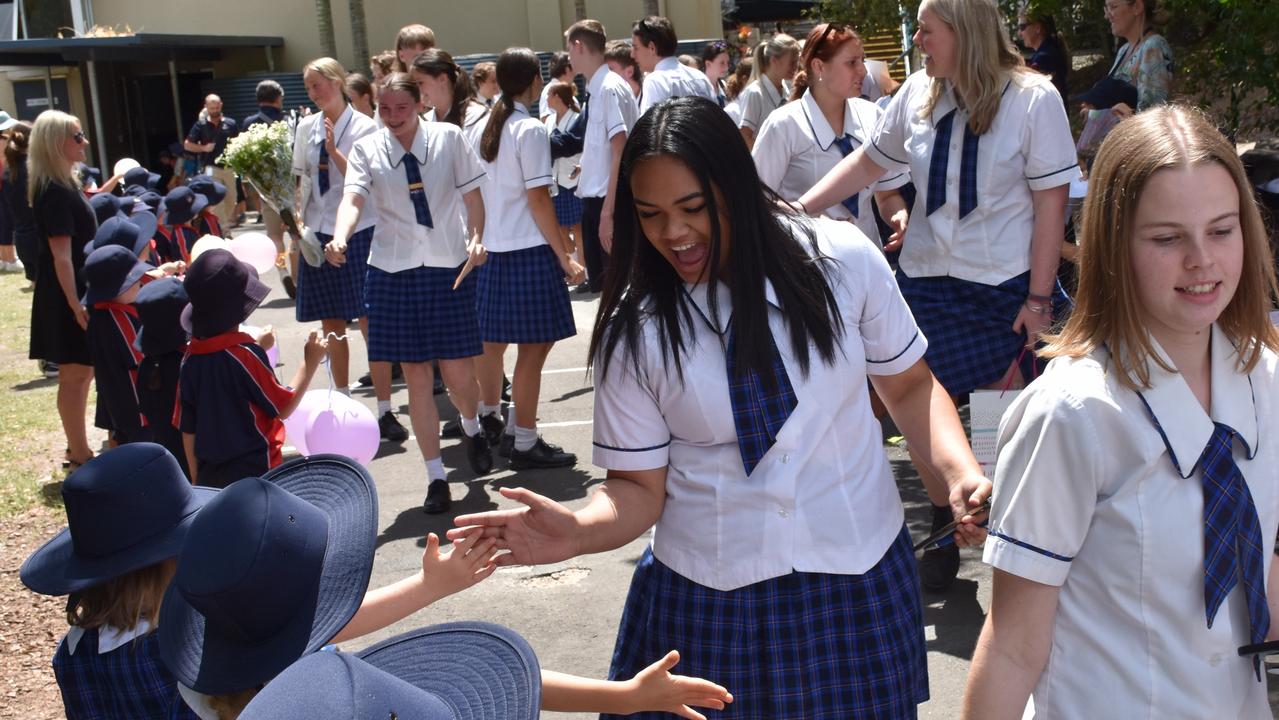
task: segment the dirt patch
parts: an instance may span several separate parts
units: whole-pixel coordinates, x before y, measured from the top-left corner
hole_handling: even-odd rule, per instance
[[[0,689],[0,718],[51,719],[63,717],[61,699],[50,663],[58,642],[66,630],[64,598],[38,595],[27,590],[19,580],[19,567],[32,551],[50,537],[62,526],[64,519],[60,511],[38,505],[6,519],[0,534]]]

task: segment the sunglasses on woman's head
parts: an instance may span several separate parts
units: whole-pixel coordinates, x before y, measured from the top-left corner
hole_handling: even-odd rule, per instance
[[[820,45],[833,31],[838,32],[842,32],[850,27],[841,23],[828,23],[826,27],[817,40],[816,45]]]

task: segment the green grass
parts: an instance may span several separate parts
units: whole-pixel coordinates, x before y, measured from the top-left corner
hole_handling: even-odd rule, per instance
[[[6,518],[24,511],[39,501],[60,508],[61,462],[65,441],[56,409],[56,380],[47,380],[39,373],[35,362],[27,358],[30,319],[31,293],[23,290],[28,284],[21,273],[0,274],[0,518]]]

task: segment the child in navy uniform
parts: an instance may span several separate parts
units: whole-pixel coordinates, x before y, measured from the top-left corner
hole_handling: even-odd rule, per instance
[[[150,267],[138,260],[131,250],[117,245],[109,245],[92,252],[86,260],[84,272],[89,287],[83,301],[88,308],[87,336],[93,365],[98,397],[98,409],[95,425],[111,431],[112,442],[118,444],[151,440],[146,420],[140,412],[136,390],[136,372],[142,355],[133,347],[138,327],[137,312],[131,305],[138,292],[141,278]],[[137,229],[127,222],[120,226]]]
[[[217,207],[226,196],[227,190],[225,186],[208,175],[197,175],[188,180],[187,187],[197,195],[205,198],[207,202],[206,207],[198,213],[193,223],[199,238],[206,234],[218,237],[224,237],[220,223],[211,208]]]
[[[162,203],[163,222],[159,227],[156,239],[164,262],[179,261],[191,263],[190,249],[201,235],[192,223],[208,205],[208,199],[196,193],[190,187],[179,187],[168,193]]]
[[[142,354],[142,360],[138,367],[136,389],[140,408],[147,421],[153,440],[174,455],[186,476],[190,475],[181,432],[173,421],[178,409],[179,374],[183,355],[187,351],[188,336],[179,319],[189,300],[182,282],[176,278],[165,278],[145,285],[139,292],[134,303],[141,325],[135,346]]]
[[[172,456],[156,444],[136,443],[111,450],[89,461],[67,479],[62,490],[69,526],[32,554],[20,568],[21,582],[33,591],[45,595],[71,595],[66,609],[70,629],[59,645],[52,662],[68,720],[107,718],[196,718],[179,699],[174,678],[160,661],[157,623],[162,595],[174,573],[174,558],[197,511],[217,493],[208,489],[190,487]]]
[[[192,339],[181,365],[177,424],[181,431],[193,482],[220,488],[246,476],[259,476],[281,463],[284,429],[282,421],[295,409],[326,351],[326,342],[317,331],[312,331],[304,349],[304,360],[289,389],[276,380],[263,349],[250,335],[238,331],[239,326],[266,296],[270,289],[258,279],[255,271],[225,250],[217,249],[201,254],[191,265],[184,282],[190,301],[190,326]]]

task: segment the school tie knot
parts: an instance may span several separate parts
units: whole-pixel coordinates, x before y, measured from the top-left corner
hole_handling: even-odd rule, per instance
[[[321,196],[325,195],[330,189],[330,158],[327,148],[327,144],[323,139],[319,143],[318,180],[318,191]]]
[[[1247,484],[1233,456],[1233,439],[1237,433],[1231,427],[1214,422],[1214,431],[1198,463],[1202,473],[1204,536],[1204,595],[1207,627],[1211,628],[1218,610],[1236,585],[1242,583],[1247,603],[1251,644],[1263,642],[1271,625],[1264,584],[1265,569],[1261,531],[1257,511]],[[1260,655],[1254,655],[1254,669],[1260,679]]]
[[[854,148],[853,137],[849,134],[845,133],[834,140],[835,144],[838,148],[842,156],[846,157],[853,152]],[[855,193],[840,202],[852,214],[854,218],[859,218],[860,202],[860,193]]]
[[[736,342],[736,330],[730,329],[728,337],[726,362],[731,404],[739,449],[747,476],[751,474],[768,450],[775,444],[777,436],[786,421],[797,406],[798,402],[781,357],[771,333],[766,331],[770,361],[767,379],[750,368],[738,368],[735,356]]]
[[[951,110],[936,124],[928,176],[926,207],[926,215],[930,216],[944,205],[947,199],[948,169],[951,141],[956,110]],[[959,206],[959,218],[963,219],[978,206],[977,181],[977,167],[980,138],[965,122],[961,159]]]
[[[412,152],[406,152],[402,160],[405,170],[410,198],[413,204],[417,223],[428,228],[433,228],[433,223],[417,159]]]

